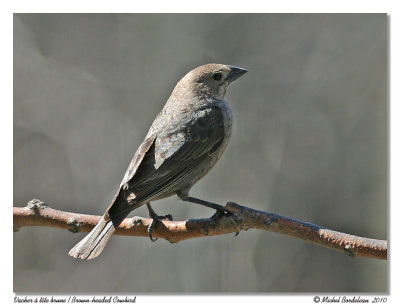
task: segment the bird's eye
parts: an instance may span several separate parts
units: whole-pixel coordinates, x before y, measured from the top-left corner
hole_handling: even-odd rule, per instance
[[[220,73],[214,73],[212,77],[213,79],[219,81],[217,80],[221,80],[222,76]]]

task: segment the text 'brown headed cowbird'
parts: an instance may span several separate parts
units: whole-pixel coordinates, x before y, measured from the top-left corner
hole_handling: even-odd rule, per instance
[[[148,203],[177,194],[182,200],[189,201],[217,209],[213,204],[197,199],[188,196],[190,188],[212,168],[221,156],[227,145],[231,134],[232,114],[229,106],[224,97],[228,85],[248,70],[232,66],[219,64],[206,64],[198,67],[186,74],[177,84],[167,102],[152,124],[147,135],[135,154],[128,168],[117,192],[103,217],[88,235],[70,250],[69,255],[82,259],[91,259],[96,257],[101,253],[111,236],[122,221],[131,211],[145,204],[148,205],[150,215],[154,220],[157,216]]]

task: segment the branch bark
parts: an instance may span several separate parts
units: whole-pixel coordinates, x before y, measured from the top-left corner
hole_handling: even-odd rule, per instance
[[[232,215],[182,221],[163,221],[157,225],[152,234],[154,238],[163,238],[174,244],[187,239],[233,233],[237,233],[244,230],[255,229],[270,231],[301,239],[307,242],[342,252],[353,257],[367,257],[381,259],[387,259],[387,241],[361,237],[343,233],[305,222],[299,221],[272,213],[255,210],[229,201],[225,207]],[[87,215],[54,210],[39,200],[31,200],[26,207],[13,207],[13,221],[14,231],[18,231],[23,226],[46,226],[67,229],[73,232],[88,232],[100,221],[101,216]],[[147,229],[152,219],[137,217],[125,219],[120,225],[115,234],[119,235],[148,237]]]

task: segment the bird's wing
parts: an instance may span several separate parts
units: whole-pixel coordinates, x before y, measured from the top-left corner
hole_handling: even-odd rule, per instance
[[[143,160],[148,153],[154,145],[156,137],[156,134],[148,134],[144,140],[137,150],[134,156],[131,161],[129,166],[120,185],[119,189],[115,195],[106,211],[105,216],[112,218],[115,224],[119,224],[128,212],[136,207],[127,202],[126,197],[126,192],[121,192],[124,188],[128,189],[129,188],[127,184],[132,178],[138,170]],[[115,218],[119,218],[117,222]]]
[[[157,135],[155,133],[151,134],[146,136],[146,137],[135,153],[135,154],[130,163],[122,181],[121,182],[120,187],[124,186],[127,183],[131,180],[137,171],[142,161],[154,143]]]
[[[176,130],[169,128],[161,131],[157,134],[157,138],[150,147],[128,183],[130,194],[129,198],[136,203],[147,201],[174,190],[174,187],[184,180],[192,171],[199,164],[219,147],[225,136],[223,115],[221,109],[216,106],[198,112],[180,127],[176,127],[180,132],[169,132]]]

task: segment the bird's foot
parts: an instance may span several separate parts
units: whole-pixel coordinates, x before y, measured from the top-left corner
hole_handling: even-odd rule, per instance
[[[239,221],[236,215],[229,211],[224,208],[223,209],[219,209],[215,208],[215,207],[213,208],[217,210],[216,211],[211,217],[212,220],[215,220],[222,217],[227,217],[227,218],[231,217],[236,221],[234,222],[239,223]],[[236,238],[239,234],[239,232],[236,232],[235,235]]]
[[[222,217],[228,217],[234,214],[232,214],[232,213],[226,210],[222,209],[221,210],[217,209],[215,213],[211,216],[211,220],[212,219],[214,220],[219,218]]]
[[[212,221],[222,217],[228,217],[226,218],[232,217],[237,224],[241,223],[240,222],[240,221],[236,215],[227,209],[223,206],[222,205],[203,200],[187,196],[188,195],[180,194],[178,192],[178,196],[184,201],[185,201],[201,205],[210,208],[215,209],[216,211],[211,217]],[[238,236],[239,232],[236,232],[235,237]]]
[[[152,236],[152,232],[153,230],[161,220],[163,220],[167,219],[171,221],[173,221],[172,215],[170,214],[169,214],[162,216],[157,215],[150,205],[150,203],[148,203],[146,204],[148,209],[150,218],[152,218],[152,220],[147,230],[149,237],[152,242],[155,242],[159,239],[157,238],[153,238]]]

